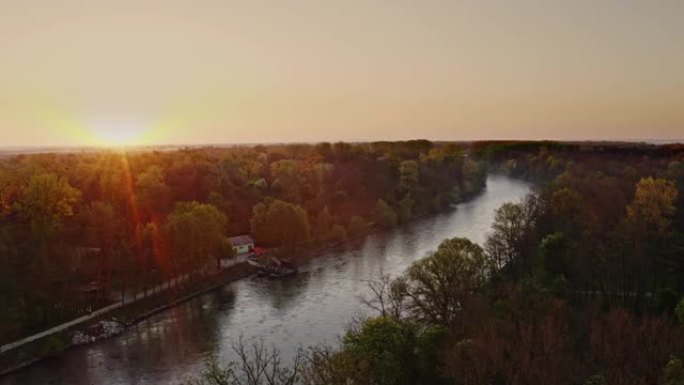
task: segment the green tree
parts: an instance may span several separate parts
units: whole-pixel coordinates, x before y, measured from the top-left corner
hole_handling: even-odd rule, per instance
[[[35,255],[42,265],[43,269],[47,267],[50,259],[48,254],[54,254],[56,248],[50,248],[51,243],[56,240],[64,219],[74,214],[74,205],[80,200],[81,192],[70,185],[65,178],[49,173],[40,173],[32,176],[15,205],[14,209],[18,214],[28,225],[33,242],[27,243],[26,248],[27,255]],[[27,260],[33,260],[30,256]]]
[[[367,320],[358,327],[349,329],[342,340],[343,352],[349,355],[354,363],[355,368],[363,378],[367,378],[369,384],[386,385],[392,385],[415,384],[417,378],[416,357],[415,353],[416,347],[416,328],[409,324],[401,322],[392,318],[380,317]]]
[[[678,303],[675,309],[675,314],[680,324],[684,325],[684,296]]]
[[[280,246],[290,246],[309,241],[310,239],[310,227],[306,211],[300,206],[280,200],[274,200],[267,206],[264,204],[257,204],[253,210],[253,216],[251,221],[252,227],[252,231],[258,241],[262,243]]]
[[[391,207],[383,200],[379,199],[377,202],[375,210],[375,222],[380,226],[386,228],[391,228],[397,226],[397,215]]]
[[[252,211],[252,215],[250,219],[250,223],[251,233],[257,242],[262,243],[266,243],[270,235],[269,235],[266,222],[267,218],[268,210],[268,206],[264,203],[260,202],[253,206]]]
[[[135,183],[136,197],[137,203],[142,212],[150,218],[165,214],[169,208],[172,200],[172,193],[170,188],[165,184],[163,170],[160,166],[154,165],[148,167],[145,171],[139,174]]]
[[[219,267],[221,258],[233,248],[226,248],[227,240],[225,235],[228,219],[222,212],[212,205],[193,201],[176,203],[174,210],[168,217],[166,223],[166,230],[172,248],[172,252],[180,262],[181,266],[185,266],[191,270],[202,269],[211,258],[215,258]]]
[[[480,191],[484,186],[486,182],[486,173],[482,165],[472,160],[463,161],[462,174],[463,175],[460,192],[463,197],[468,197]]]
[[[478,293],[487,282],[493,271],[494,265],[481,247],[465,238],[455,238],[444,240],[437,249],[426,257],[413,263],[402,277],[404,294],[408,300],[407,306],[413,318],[423,323],[450,327],[454,327],[462,317],[463,307],[467,305],[470,299]]]
[[[81,196],[80,191],[70,186],[66,179],[51,173],[44,173],[32,176],[24,190],[17,204],[16,208],[20,215],[29,221],[34,231],[43,236],[47,236],[55,233],[63,218],[73,215],[73,206],[77,203]]]
[[[415,192],[418,186],[419,182],[419,165],[417,161],[413,160],[407,160],[400,163],[399,168],[400,177],[399,184],[399,193],[404,194]]]
[[[299,162],[291,159],[284,159],[271,163],[271,173],[273,177],[273,181],[271,187],[274,191],[278,192],[280,197],[289,201],[298,202],[301,200],[301,196],[300,192],[302,183],[302,179],[298,170]]]
[[[499,268],[505,268],[512,273],[515,277],[519,268],[529,268],[529,258],[534,221],[536,216],[533,198],[529,198],[525,202],[519,203],[506,203],[496,210],[492,231],[485,244],[485,248],[487,252],[493,259]]]

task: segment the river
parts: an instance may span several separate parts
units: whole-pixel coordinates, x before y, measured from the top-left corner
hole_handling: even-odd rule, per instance
[[[501,175],[489,175],[485,192],[447,212],[424,217],[394,230],[376,233],[323,254],[304,267],[300,274],[279,280],[271,280],[254,277],[235,282],[157,314],[128,329],[118,337],[71,349],[0,379],[0,385],[55,384],[65,385],[108,384],[178,384],[187,376],[200,373],[211,354],[228,361],[232,356],[232,343],[242,336],[245,341],[263,340],[267,345],[274,345],[289,356],[297,347],[327,342],[334,343],[352,318],[367,311],[358,298],[369,296],[368,281],[382,272],[394,276],[400,274],[413,262],[435,248],[444,238],[465,237],[482,244],[490,230],[495,210],[504,202],[521,200],[531,189],[530,184]]]

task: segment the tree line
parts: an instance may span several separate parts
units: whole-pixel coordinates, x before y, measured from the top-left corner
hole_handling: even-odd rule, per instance
[[[380,277],[369,285],[373,296],[362,301],[376,311],[372,317],[354,321],[343,334],[338,345],[309,347],[300,351],[292,365],[282,362],[277,351],[264,350],[263,344],[249,347],[237,343],[239,361],[227,366],[214,363],[203,376],[189,382],[201,384],[301,384],[312,385],[497,384],[674,385],[684,383],[684,249],[682,245],[684,201],[684,148],[669,145],[661,149],[639,144],[520,142],[474,143],[471,153],[495,171],[535,181],[536,191],[521,202],[506,203],[497,210],[491,232],[483,246],[461,238],[448,239],[397,277]]]
[[[418,140],[403,142],[350,143],[189,148],[171,151],[98,151],[62,154],[37,154],[0,157],[0,342],[7,342],[86,313],[113,301],[148,292],[158,284],[188,282],[217,268],[221,260],[233,256],[228,236],[251,233],[259,245],[274,248],[335,242],[363,233],[370,226],[393,227],[421,214],[440,211],[482,190],[487,176],[484,164],[468,158],[466,146]]]

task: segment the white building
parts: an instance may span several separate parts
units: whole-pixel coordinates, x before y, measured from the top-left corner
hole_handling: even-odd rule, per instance
[[[229,239],[232,245],[234,251],[236,255],[247,253],[254,248],[254,241],[250,235],[239,235],[241,236],[230,237]]]

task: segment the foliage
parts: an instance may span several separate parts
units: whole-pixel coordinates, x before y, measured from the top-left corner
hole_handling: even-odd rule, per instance
[[[391,207],[383,200],[379,199],[377,202],[375,212],[375,222],[380,226],[386,228],[391,228],[396,226],[398,220],[397,215]]]
[[[678,321],[682,324],[684,324],[684,298],[682,298],[678,303],[675,309],[675,313]]]
[[[463,185],[484,187],[484,167],[470,163],[465,173],[464,145],[436,143],[422,140],[405,142],[345,143],[310,145],[273,145],[193,148],[168,151],[145,150],[124,152],[106,150],[58,154],[23,154],[0,158],[0,269],[3,279],[0,295],[0,340],[7,342],[35,330],[74,318],[114,297],[130,297],[164,282],[177,282],[183,277],[210,271],[211,257],[228,256],[231,251],[224,237],[251,233],[262,246],[289,246],[310,241],[335,242],[361,234],[374,222],[379,226],[394,227],[399,220],[442,209],[458,201]],[[81,298],[77,287],[94,282],[99,289],[96,298]],[[184,202],[214,207],[199,206],[185,211],[177,205]],[[378,217],[375,209],[380,199],[383,203]],[[196,232],[194,222],[208,233]],[[199,247],[205,236],[210,242]]]
[[[494,259],[499,268],[504,268],[516,277],[523,271],[529,272],[531,267],[529,253],[533,245],[533,240],[535,221],[538,216],[538,208],[536,198],[532,196],[519,203],[505,203],[496,210],[492,231],[486,242],[485,246],[488,254]]]
[[[350,357],[357,371],[361,372],[363,377],[369,378],[369,383],[381,385],[392,385],[411,384],[415,383],[416,376],[414,363],[415,357],[414,352],[416,345],[416,330],[409,324],[400,322],[391,318],[380,317],[364,321],[357,329],[353,327],[344,335],[342,351]]]
[[[682,363],[677,357],[684,355],[683,301],[676,305],[684,293],[684,263],[681,257],[684,246],[684,201],[679,191],[684,185],[684,147],[597,143],[509,142],[473,143],[468,154],[448,145],[424,149],[425,142],[408,144],[400,151],[384,151],[392,146],[384,141],[371,146],[379,153],[376,183],[360,186],[349,178],[334,186],[340,201],[320,203],[309,215],[322,224],[347,223],[351,234],[363,227],[363,215],[372,215],[377,226],[390,227],[413,216],[435,210],[480,191],[485,161],[491,169],[538,182],[535,193],[522,202],[505,204],[496,211],[493,229],[483,249],[465,239],[445,240],[436,251],[413,264],[403,275],[393,279],[384,275],[369,284],[373,296],[362,300],[379,316],[351,325],[340,347],[312,347],[302,368],[302,384],[358,385],[391,383],[488,385],[495,384],[588,384],[621,385],[682,383]],[[370,190],[383,192],[370,195],[366,213],[354,213],[358,227],[339,220],[339,203],[365,194]],[[336,151],[338,159],[351,159],[357,149],[350,145],[322,146],[326,155]],[[457,182],[448,181],[448,174],[457,176]],[[369,165],[352,169],[359,173]],[[673,313],[681,322],[673,323]]]
[[[299,244],[310,240],[310,229],[307,215],[304,209],[300,206],[279,200],[274,200],[267,206],[259,203],[254,209],[254,215],[252,219],[252,231],[258,242],[269,245],[288,246]]]
[[[641,179],[637,185],[634,199],[627,208],[627,219],[630,223],[641,231],[655,232],[658,234],[665,234],[669,229],[674,215],[676,211],[674,204],[677,198],[678,193],[676,188],[671,181],[649,177]]]
[[[403,282],[403,294],[408,300],[406,307],[414,319],[424,323],[454,327],[462,317],[463,306],[486,285],[494,267],[492,262],[478,245],[464,238],[455,238],[442,241],[438,249],[419,261],[413,263],[402,278]]]
[[[50,172],[33,175],[24,189],[21,198],[17,201],[15,209],[19,216],[29,221],[33,230],[42,237],[49,237],[57,231],[61,221],[64,218],[73,215],[73,206],[79,199],[81,195],[78,190],[69,185],[66,179]]]
[[[136,200],[142,214],[149,219],[153,219],[154,217],[163,215],[170,205],[171,201],[171,189],[165,184],[163,170],[159,165],[151,165],[144,171],[139,174],[135,182]]]
[[[228,241],[225,235],[227,226],[228,218],[214,206],[192,201],[194,202],[177,202],[173,212],[168,217],[166,223],[166,231],[170,240],[175,260],[184,271],[193,271],[203,268],[211,258],[219,260],[223,257],[225,252],[233,249],[224,247]]]

